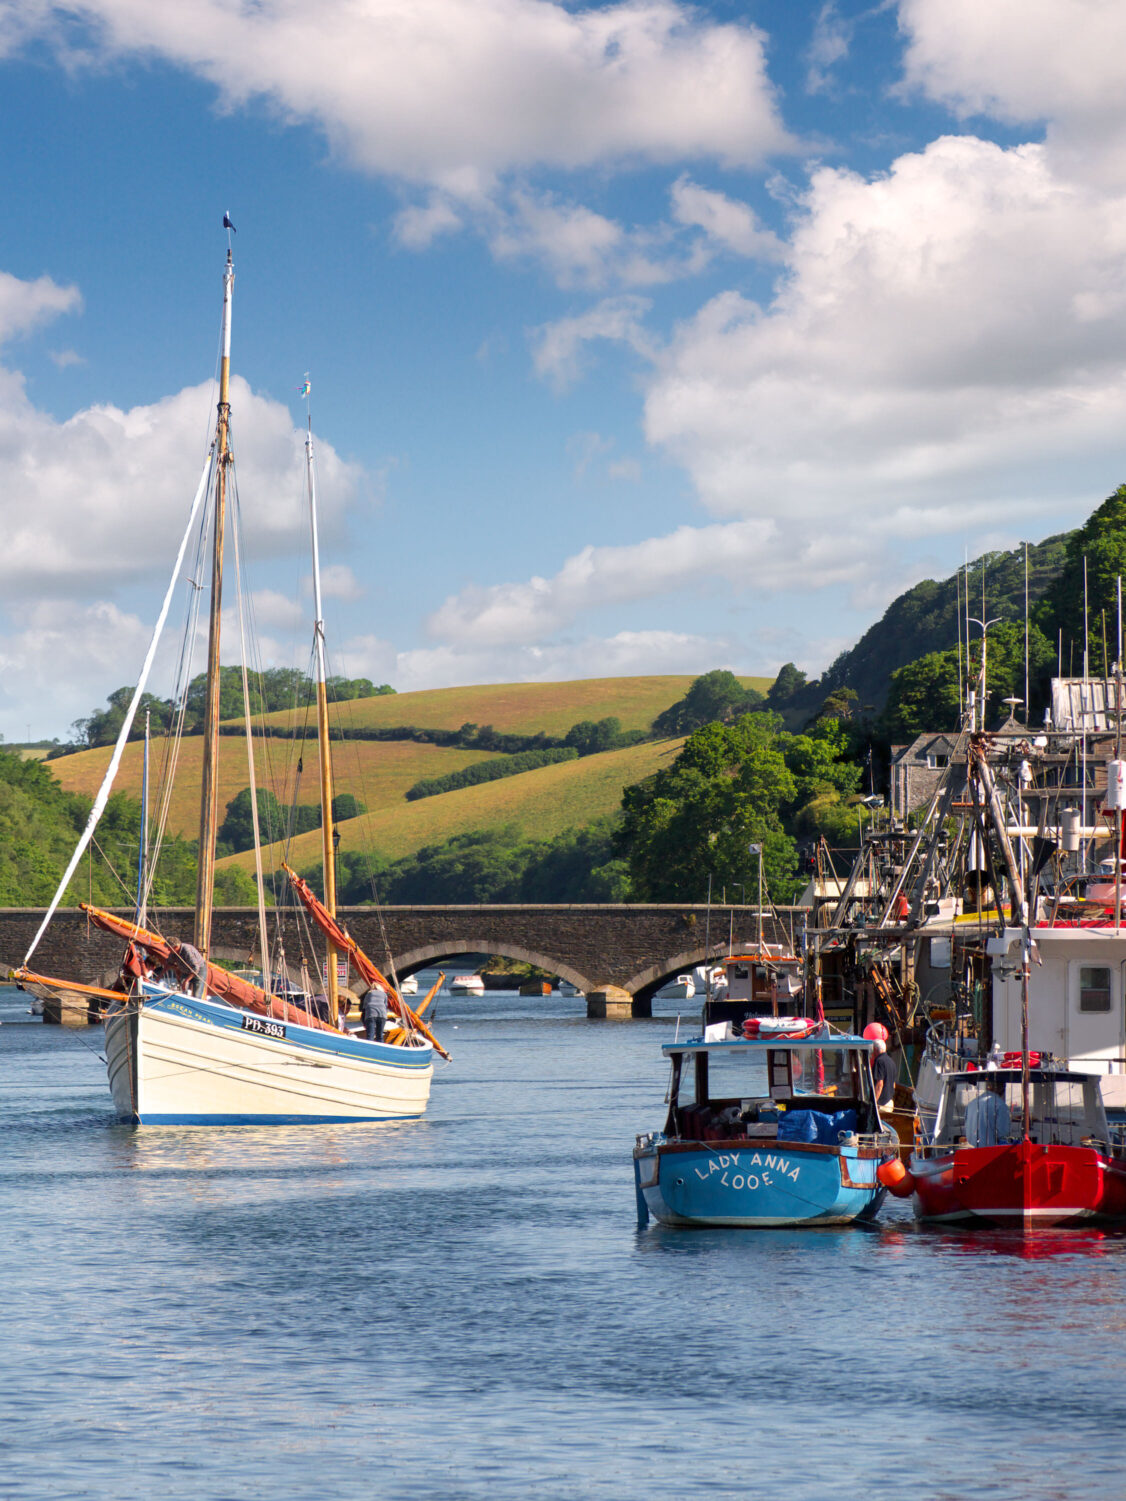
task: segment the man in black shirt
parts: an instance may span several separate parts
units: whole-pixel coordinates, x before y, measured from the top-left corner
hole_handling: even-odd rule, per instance
[[[898,1069],[888,1053],[886,1042],[878,1039],[874,1042],[871,1067],[875,1090],[875,1101],[881,1114],[890,1113],[894,1105],[894,1092]]]

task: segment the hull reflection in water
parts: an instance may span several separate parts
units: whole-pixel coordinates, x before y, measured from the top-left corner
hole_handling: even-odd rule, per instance
[[[106,1017],[106,1057],[111,1091],[118,1118],[140,1124],[270,1124],[392,1120],[418,1118],[425,1112],[434,1070],[431,1046],[406,1047],[371,1043],[355,1037],[274,1021],[211,999],[200,1000],[146,984],[143,1003],[128,1002]]]

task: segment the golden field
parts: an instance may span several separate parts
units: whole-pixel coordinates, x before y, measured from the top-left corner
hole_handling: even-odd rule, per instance
[[[553,736],[562,736],[578,721],[618,717],[624,730],[647,730],[656,716],[684,696],[694,679],[691,675],[587,679],[556,683],[523,683],[438,689],[348,701],[332,707],[333,723],[342,727],[383,727],[405,725],[454,730],[466,723],[491,726],[499,731],[532,735],[540,731]],[[263,724],[289,725],[297,716],[293,710],[263,716]],[[765,693],[773,680],[743,677],[738,681]]]
[[[619,809],[622,789],[670,763],[683,744],[683,739],[667,739],[560,763],[492,782],[374,811],[341,824],[341,850],[375,852],[394,860],[428,844],[440,844],[456,834],[514,824],[530,838],[550,838],[568,828],[580,827]],[[298,869],[321,862],[320,832],[313,831],[293,841],[291,862]],[[253,855],[249,852],[221,860],[220,865],[236,864],[252,871]],[[267,870],[280,863],[280,848],[263,851]]]

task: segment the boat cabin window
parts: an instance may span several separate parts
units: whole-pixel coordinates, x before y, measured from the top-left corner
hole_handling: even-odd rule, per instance
[[[969,1146],[992,1146],[1020,1139],[1022,1128],[1022,1099],[1019,1075],[983,1073],[972,1079],[951,1080],[944,1095],[936,1142],[949,1146],[964,1140]],[[1030,1082],[1030,1127],[1033,1140],[1043,1144],[1080,1145],[1085,1137],[1106,1140],[1107,1126],[1095,1079],[1062,1079],[1032,1075]]]
[[[672,1060],[672,1078],[670,1086],[670,1099],[674,1102],[686,1107],[694,1106],[697,1101],[697,1090],[696,1086],[697,1076],[696,1060],[692,1055],[674,1054]]]
[[[1095,966],[1081,966],[1079,982],[1079,1008],[1080,1012],[1099,1013],[1108,1013],[1112,1010],[1111,989],[1111,971],[1109,967]]]

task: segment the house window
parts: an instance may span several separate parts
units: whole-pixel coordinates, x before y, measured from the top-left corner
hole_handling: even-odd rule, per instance
[[[1079,980],[1079,1011],[1086,1013],[1108,1013],[1111,1009],[1111,971],[1109,967],[1081,966]]]
[[[936,753],[930,753],[927,757],[927,766],[931,769],[941,769],[946,767],[948,763],[948,756]]]

